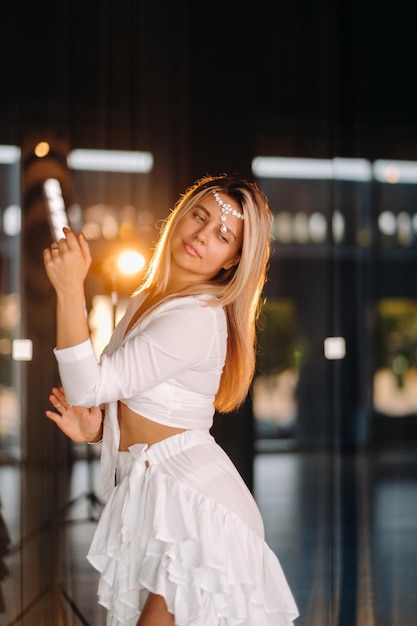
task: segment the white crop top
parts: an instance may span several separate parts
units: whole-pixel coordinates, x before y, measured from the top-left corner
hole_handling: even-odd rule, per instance
[[[130,319],[144,297],[140,295],[132,298],[108,345],[103,352],[98,363],[90,340],[72,347],[55,351],[62,383],[68,401],[75,406],[97,406],[101,404],[122,401],[133,411],[153,421],[166,425],[186,429],[211,427],[214,413],[213,401],[218,388],[226,353],[227,341],[226,317],[222,307],[207,305],[208,296],[189,296],[172,299],[160,304],[141,321],[141,319],[125,334]]]
[[[130,300],[125,314],[117,326],[98,363],[90,340],[72,347],[55,351],[62,383],[68,401],[75,406],[97,406],[105,403],[105,415],[100,467],[100,482],[105,500],[109,497],[114,485],[115,468],[120,435],[117,413],[118,400],[124,402],[130,409],[153,421],[175,427],[191,429],[209,429],[212,425],[214,413],[213,401],[218,388],[226,354],[227,344],[227,324],[224,309],[220,306],[206,305],[211,296],[190,296],[172,299],[160,304],[143,319],[139,321],[126,333],[129,322],[144,297],[140,294]]]

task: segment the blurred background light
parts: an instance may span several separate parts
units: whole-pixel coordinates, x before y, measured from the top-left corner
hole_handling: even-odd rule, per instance
[[[365,159],[353,159],[337,157],[333,159],[296,158],[278,157],[268,157],[258,156],[253,159],[252,164],[252,171],[254,175],[260,178],[317,179],[330,179],[360,181],[369,181],[372,176],[372,169],[370,163]]]
[[[417,161],[381,160],[376,160],[373,165],[373,171],[375,179],[379,182],[395,184],[398,183],[404,183],[413,184],[417,183]]]
[[[43,158],[48,155],[50,151],[50,147],[49,143],[45,141],[42,141],[35,145],[34,152],[35,156],[39,158]]]
[[[13,360],[18,361],[31,361],[33,356],[33,342],[29,339],[16,339],[12,341],[12,356]]]
[[[412,228],[412,222],[410,214],[402,210],[397,216],[397,220],[398,240],[401,245],[406,246],[411,245],[413,237]]]
[[[253,159],[252,164],[252,171],[254,175],[260,178],[286,178],[319,179],[332,179],[332,169],[331,160],[323,159],[292,158],[278,157],[266,157],[258,156]]]
[[[14,236],[18,235],[21,231],[21,207],[17,205],[10,205],[4,209],[2,224],[3,232],[8,236]]]
[[[308,213],[302,211],[295,214],[293,221],[294,240],[300,244],[304,244],[308,243],[309,239]]]
[[[397,224],[396,217],[392,211],[387,210],[380,213],[378,217],[378,225],[380,230],[384,235],[391,236],[395,234],[397,228]]]
[[[127,275],[132,275],[139,272],[144,268],[145,264],[145,260],[144,256],[137,252],[128,250],[123,252],[119,255],[117,259],[116,266],[120,274]]]
[[[327,337],[324,341],[324,355],[326,359],[331,360],[336,360],[343,359],[346,354],[346,343],[344,337]]]
[[[322,243],[325,241],[327,233],[327,224],[326,217],[322,213],[318,212],[313,212],[309,218],[309,228],[311,241],[315,243]]]
[[[46,179],[43,186],[49,210],[49,217],[52,229],[56,240],[59,240],[63,235],[63,228],[68,226],[68,221],[65,208],[65,204],[60,183],[56,178],[50,178]]]
[[[336,243],[340,243],[343,240],[345,232],[345,220],[343,215],[339,210],[334,210],[332,217],[332,231],[333,239]]]
[[[0,145],[0,164],[11,164],[15,163],[19,160],[21,152],[17,146],[9,145]]]
[[[132,173],[149,173],[153,167],[153,156],[150,152],[134,151],[110,150],[76,149],[68,154],[67,161],[69,167],[76,170],[93,171],[121,172]]]
[[[332,160],[333,168],[333,178],[348,181],[366,182],[372,180],[372,168],[370,162],[365,159],[345,158],[337,157]]]

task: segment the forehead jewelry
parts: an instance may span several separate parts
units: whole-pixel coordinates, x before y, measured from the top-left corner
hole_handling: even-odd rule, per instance
[[[239,219],[244,220],[244,215],[236,210],[229,204],[224,202],[217,191],[212,191],[213,195],[217,203],[220,207],[222,215],[220,216],[221,220],[221,226],[220,230],[224,233],[228,231],[227,230],[225,223],[227,216],[231,214]]]

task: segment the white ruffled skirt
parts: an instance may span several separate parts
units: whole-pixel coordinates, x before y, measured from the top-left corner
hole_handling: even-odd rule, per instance
[[[163,596],[177,626],[289,626],[298,615],[297,608],[277,558],[264,541],[263,523],[254,499],[230,459],[216,443],[208,431],[192,430],[170,437],[154,445],[136,444],[130,447],[128,452],[118,452],[117,483],[102,513],[87,558],[101,574],[98,593],[100,602],[108,611],[108,626],[135,626],[150,591]]]

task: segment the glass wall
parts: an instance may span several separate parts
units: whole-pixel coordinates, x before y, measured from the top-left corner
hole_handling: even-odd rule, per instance
[[[416,381],[417,317],[417,290],[415,278],[417,266],[417,163],[397,161],[377,161],[374,168],[376,180],[375,205],[376,230],[378,234],[376,243],[375,300],[375,363],[373,383],[373,404],[375,412],[375,429],[383,440],[403,438],[415,440],[417,436],[416,421],[417,412]]]
[[[298,445],[328,445],[342,437],[356,442],[365,441],[368,435],[365,416],[369,409],[368,381],[370,364],[369,318],[372,294],[369,288],[372,266],[372,178],[371,163],[361,159],[291,159],[257,157],[252,164],[260,185],[267,194],[274,216],[273,231],[273,249],[260,334],[260,352],[257,376],[254,383],[254,407],[259,448],[281,447],[284,439]],[[362,411],[360,421],[352,422],[351,415]],[[357,372],[363,373],[358,380]]]
[[[21,339],[21,323],[20,245],[21,239],[20,166],[20,149],[15,146],[0,146],[0,356],[0,622],[2,614],[11,611],[16,612],[20,606],[20,590],[21,554],[20,547],[22,518],[21,499],[22,435],[22,371],[20,365],[21,361],[30,358],[31,344]]]
[[[261,473],[274,466],[278,492],[288,490],[288,501],[292,502],[291,484],[301,499],[293,505],[297,513],[286,530],[281,526],[286,516],[274,509],[276,525],[268,530],[281,536],[277,542],[284,557],[294,529],[305,551],[299,555],[304,575],[314,584],[306,586],[293,569],[291,557],[285,564],[301,594],[301,603],[307,609],[301,624],[388,625],[408,622],[416,607],[413,592],[407,583],[415,556],[416,461],[416,345],[417,299],[415,275],[417,258],[415,209],[417,188],[416,163],[335,159],[330,161],[266,158],[253,161],[260,185],[266,191],[275,217],[273,227],[274,245],[260,334],[260,354],[253,392],[257,452],[264,453],[256,461]],[[290,468],[293,473],[288,485],[280,486]],[[299,525],[302,516],[309,521]]]

